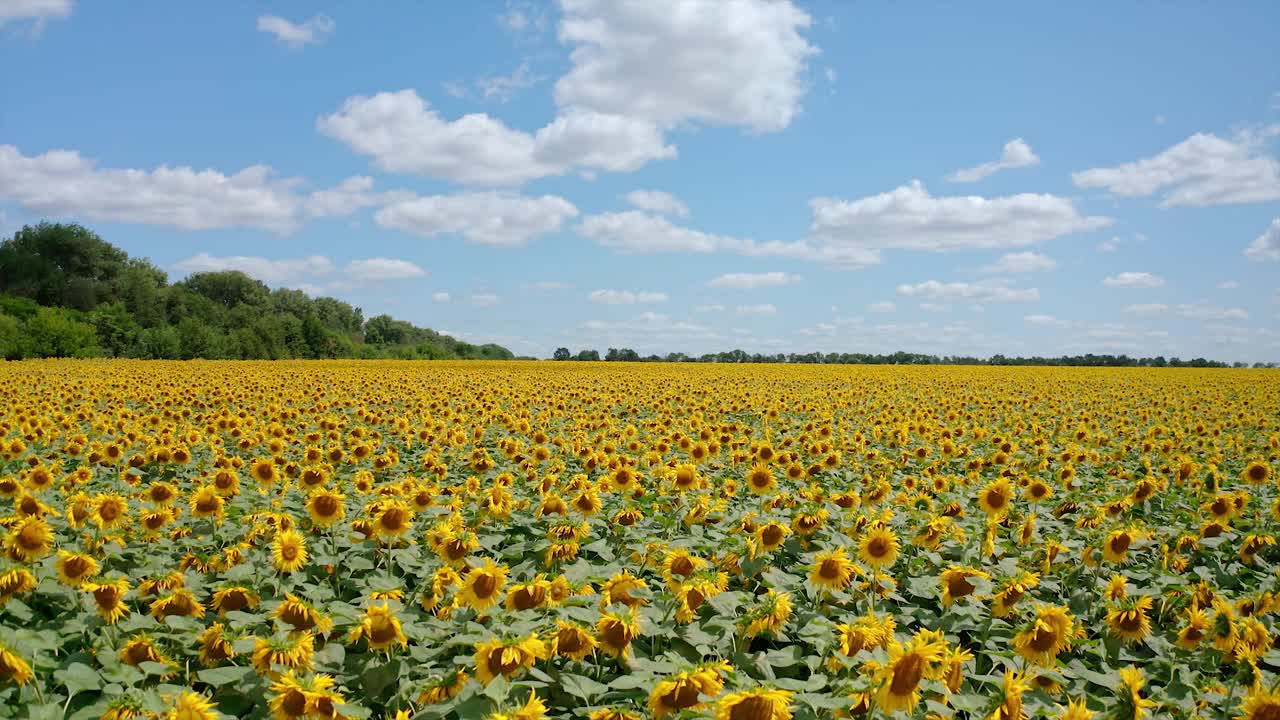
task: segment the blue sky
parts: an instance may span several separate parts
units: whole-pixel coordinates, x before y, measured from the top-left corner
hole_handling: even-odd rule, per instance
[[[1280,361],[1280,94],[1279,5],[1269,2],[1146,5],[1123,3],[928,5],[762,0],[668,0],[436,3],[78,3],[71,0],[0,0],[0,233],[43,219],[75,220],[178,277],[202,269],[237,268],[276,286],[300,287],[474,340],[499,342],[522,354],[548,356],[555,347],[700,352],[739,347],[752,352],[830,351],[1039,354],[1099,352]]]

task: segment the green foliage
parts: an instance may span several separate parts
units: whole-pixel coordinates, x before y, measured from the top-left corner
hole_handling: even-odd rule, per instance
[[[382,314],[365,321],[361,309],[331,297],[312,298],[297,289],[272,289],[260,281],[235,271],[197,273],[171,285],[165,273],[144,259],[132,258],[81,225],[44,223],[25,227],[0,245],[0,358],[105,356],[164,359],[402,358],[407,359],[511,359],[512,352],[493,344],[475,346]]]

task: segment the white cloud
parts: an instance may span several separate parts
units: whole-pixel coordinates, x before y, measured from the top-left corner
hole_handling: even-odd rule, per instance
[[[422,175],[472,185],[516,185],[537,178],[564,174],[574,169],[632,171],[652,160],[675,157],[675,147],[665,144],[660,130],[648,121],[578,109],[568,111],[534,134],[507,127],[502,121],[483,113],[469,114],[452,121],[441,118],[413,89],[348,98],[338,112],[317,119],[318,131],[349,146],[356,153],[372,157],[378,167],[388,171]]]
[[[634,207],[664,215],[684,218],[690,216],[690,211],[687,205],[676,196],[668,192],[653,190],[636,190],[627,194],[625,198],[628,203]]]
[[[49,19],[64,19],[70,16],[74,5],[74,0],[3,0],[0,4],[0,28],[10,22],[35,20],[37,32]]]
[[[704,305],[700,305],[693,308],[693,312],[698,313],[703,313],[722,312],[725,310],[725,306],[718,304],[708,304]]]
[[[645,304],[666,302],[669,298],[665,293],[646,291],[633,291],[603,289],[592,291],[588,296],[588,301],[599,304]]]
[[[740,125],[761,133],[784,129],[800,110],[807,58],[817,52],[799,33],[810,26],[810,17],[788,0],[561,0],[563,15],[558,32],[561,42],[571,46],[571,70],[556,83],[555,98],[561,106],[574,106],[646,120],[667,128],[691,121],[722,125]]]
[[[1057,318],[1051,315],[1041,314],[1024,315],[1024,321],[1030,324],[1045,327],[1066,327],[1071,323]]]
[[[1216,288],[1222,290],[1232,290],[1240,288],[1240,282],[1233,280],[1225,280],[1216,284]]]
[[[1031,245],[1073,233],[1095,230],[1111,224],[1111,218],[1081,216],[1070,199],[1044,194],[1026,194],[989,198],[974,196],[933,197],[918,180],[888,192],[851,201],[822,197],[810,201],[813,217],[812,232],[832,246],[864,250],[887,249],[945,250],[1007,248]]]
[[[342,273],[352,281],[361,284],[388,280],[418,278],[426,276],[427,272],[417,265],[407,260],[384,258],[379,257],[369,259],[352,261],[345,265]]]
[[[1163,287],[1165,280],[1161,277],[1148,272],[1131,272],[1123,272],[1104,278],[1103,283],[1106,287],[1147,289]]]
[[[896,305],[890,301],[879,301],[868,306],[868,311],[876,313],[893,313],[896,309]]]
[[[856,269],[879,263],[879,254],[875,250],[822,246],[803,241],[758,241],[708,233],[676,225],[666,218],[655,214],[632,210],[586,216],[575,229],[578,234],[603,246],[631,253],[653,253],[674,252],[706,254],[720,252],[733,253],[753,257],[777,257],[817,262],[839,269]]]
[[[294,259],[271,260],[263,257],[245,256],[229,256],[217,257],[203,252],[179,262],[174,267],[182,272],[189,273],[228,271],[238,271],[263,282],[273,285],[284,285],[299,282],[302,278],[329,275],[334,269],[334,264],[325,256],[316,256]]]
[[[571,289],[575,286],[571,284],[558,281],[536,281],[525,286],[530,289],[548,291],[552,290]]]
[[[1266,151],[1267,140],[1280,132],[1280,125],[1257,131],[1242,131],[1229,140],[1213,134],[1199,133],[1151,157],[1109,168],[1096,168],[1074,173],[1072,179],[1076,186],[1084,188],[1103,188],[1115,195],[1123,197],[1146,197],[1161,192],[1160,207],[1199,206],[1261,202],[1280,200],[1280,162]]]
[[[332,19],[322,14],[318,14],[301,23],[295,23],[276,15],[263,15],[257,18],[257,30],[274,35],[279,41],[291,48],[298,49],[310,44],[318,44],[324,41],[334,32],[336,25]]]
[[[354,176],[345,179],[338,185],[332,188],[312,192],[306,197],[305,206],[308,215],[315,217],[329,217],[349,215],[361,209],[412,198],[412,193],[404,191],[374,192],[373,188],[374,182],[372,178],[365,176]]]
[[[1248,312],[1240,308],[1221,308],[1201,302],[1196,303],[1179,304],[1176,309],[1179,315],[1189,319],[1214,321],[1229,320],[1244,320],[1249,318]]]
[[[757,316],[772,316],[777,314],[777,310],[775,306],[771,304],[754,304],[752,305],[743,305],[737,306],[736,311],[738,315]]]
[[[919,309],[926,312],[937,313],[946,313],[951,312],[951,305],[946,303],[922,302],[918,304]]]
[[[947,181],[957,183],[969,183],[981,180],[1001,170],[1022,168],[1037,166],[1040,162],[1039,158],[1022,138],[1016,138],[1004,144],[1000,160],[986,162],[971,168],[960,169],[947,176]]]
[[[501,303],[501,299],[497,294],[483,293],[472,294],[469,299],[472,305],[478,307],[491,307]]]
[[[494,192],[482,192],[419,197],[395,202],[377,211],[374,217],[378,225],[430,237],[445,233],[455,233],[474,243],[507,247],[524,245],[534,235],[559,231],[565,220],[578,214],[577,208],[561,197],[550,195],[536,197]]]
[[[189,167],[161,166],[153,170],[123,169],[98,169],[94,162],[71,150],[52,150],[37,156],[23,156],[15,146],[0,144],[0,198],[12,200],[35,213],[59,216],[83,216],[92,220],[170,226],[186,230],[247,227],[283,234],[296,230],[300,202],[293,192],[299,181],[274,179],[272,169],[256,164],[229,176],[210,169],[197,171]]]
[[[495,100],[501,103],[507,103],[521,90],[532,87],[543,80],[543,77],[532,73],[528,61],[522,63],[509,75],[484,76],[476,80],[475,84],[480,98],[486,101]]]
[[[981,271],[992,273],[1021,273],[1041,271],[1046,271],[1056,267],[1056,262],[1046,255],[1030,251],[1004,254],[997,262],[983,267]]]
[[[1097,251],[1103,253],[1113,253],[1119,249],[1120,240],[1119,237],[1114,237],[1099,243],[1096,247]]]
[[[505,29],[515,34],[532,33],[540,33],[546,30],[548,26],[547,18],[541,6],[525,0],[515,2],[508,0],[506,10],[498,16],[498,22]]]
[[[1140,314],[1157,314],[1165,312],[1170,308],[1167,304],[1159,303],[1146,303],[1142,304],[1131,304],[1125,308],[1125,312]]]
[[[1267,260],[1276,261],[1280,260],[1280,218],[1275,218],[1267,229],[1250,244],[1243,253],[1252,260],[1262,261]]]
[[[690,336],[717,336],[710,328],[697,323],[673,320],[669,315],[651,312],[645,312],[632,319],[620,321],[588,320],[583,323],[581,327],[594,333],[604,333],[611,337],[624,338],[632,334],[676,338]]]
[[[450,294],[447,292],[435,292],[432,296],[432,301],[439,303],[445,303],[450,302],[451,298]]]
[[[713,288],[744,289],[753,289],[782,286],[798,282],[803,278],[798,275],[775,271],[762,273],[730,273],[721,275],[708,282],[707,286]]]
[[[1040,296],[1038,288],[1021,289],[1009,287],[1003,284],[990,282],[984,283],[970,283],[960,282],[944,283],[934,280],[930,280],[913,285],[903,284],[897,287],[898,294],[907,297],[916,297],[934,300],[940,299],[959,300],[982,303],[1031,302],[1038,300]]]

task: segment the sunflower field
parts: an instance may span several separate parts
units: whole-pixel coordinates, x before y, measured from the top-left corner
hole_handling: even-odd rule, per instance
[[[0,718],[394,718],[787,720],[791,718],[1280,718],[1280,491],[1280,380],[1274,371],[565,363],[35,361],[0,365]]]

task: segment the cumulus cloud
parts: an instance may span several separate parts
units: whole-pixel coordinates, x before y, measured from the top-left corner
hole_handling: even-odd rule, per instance
[[[308,215],[314,217],[329,217],[349,215],[361,209],[385,204],[414,197],[412,193],[404,191],[377,192],[373,190],[374,180],[366,176],[353,176],[344,180],[335,187],[311,192],[305,199],[305,208]]]
[[[1125,312],[1140,314],[1157,314],[1165,312],[1169,309],[1169,305],[1161,303],[1145,303],[1141,304],[1131,304],[1125,308]]]
[[[10,22],[33,20],[36,24],[37,31],[50,19],[64,19],[70,16],[74,5],[74,0],[4,0],[0,5],[0,28]]]
[[[764,304],[740,305],[735,308],[736,314],[748,316],[773,316],[777,314],[777,309],[773,304]]]
[[[559,231],[565,220],[578,215],[577,209],[561,197],[550,195],[537,197],[495,192],[482,192],[418,197],[394,202],[376,211],[374,218],[378,225],[428,237],[446,233],[459,234],[469,242],[497,246],[521,246],[535,235]]]
[[[327,276],[336,268],[329,258],[322,256],[312,256],[294,259],[272,259],[254,256],[215,256],[203,252],[177,263],[174,267],[181,272],[190,273],[229,271],[238,271],[270,285],[283,285],[292,286],[313,278]]]
[[[1161,277],[1148,272],[1140,272],[1126,271],[1104,278],[1103,283],[1106,287],[1145,289],[1162,287],[1166,281]]]
[[[668,192],[653,190],[635,190],[625,196],[626,201],[635,208],[649,211],[664,215],[684,218],[690,216],[690,211],[687,205],[676,196]]]
[[[918,180],[888,192],[851,201],[825,197],[810,200],[813,217],[812,233],[833,246],[866,250],[890,249],[945,250],[1007,248],[1032,245],[1069,234],[1094,230],[1111,224],[1111,218],[1081,216],[1070,199],[1046,194],[1026,194],[989,198],[974,196],[934,197]]]
[[[599,304],[624,305],[659,303],[666,302],[669,297],[663,292],[639,291],[635,292],[622,290],[600,289],[591,292],[588,296],[588,301]]]
[[[1161,193],[1160,207],[1187,207],[1264,202],[1280,200],[1280,162],[1267,151],[1266,142],[1280,132],[1280,125],[1262,129],[1242,131],[1229,140],[1210,133],[1198,133],[1156,155],[1110,168],[1095,168],[1073,173],[1072,178],[1076,186],[1083,188],[1101,188],[1120,197],[1145,197]]]
[[[1245,249],[1244,254],[1252,260],[1261,261],[1280,261],[1280,218],[1274,218],[1267,229],[1260,235]]]
[[[982,270],[989,273],[1021,273],[1041,271],[1046,271],[1056,267],[1056,262],[1044,254],[1027,251],[1002,255],[995,263],[984,266]]]
[[[676,156],[675,147],[666,144],[659,128],[644,120],[577,109],[565,113],[535,134],[511,128],[498,119],[483,113],[468,114],[451,121],[443,118],[413,89],[348,98],[338,112],[317,119],[318,131],[349,146],[356,153],[372,157],[376,165],[386,171],[422,175],[470,185],[516,185],[541,177],[560,175],[574,169],[632,171],[653,160]]]
[[[1038,165],[1040,161],[1031,148],[1022,138],[1015,138],[1004,145],[1000,159],[995,161],[986,162],[976,166],[957,170],[946,177],[947,181],[955,183],[969,183],[981,180],[1001,170],[1031,167]]]
[[[311,44],[319,44],[326,40],[336,29],[336,25],[332,19],[322,14],[318,14],[303,22],[295,23],[276,15],[263,15],[257,18],[257,30],[274,35],[278,41],[293,49],[298,49]]]
[[[679,338],[691,336],[716,336],[714,332],[706,326],[688,321],[676,320],[667,315],[653,312],[644,312],[634,318],[620,321],[588,320],[582,323],[582,328],[596,334],[603,334],[608,337],[620,338],[624,339],[634,334],[638,335]]]
[[[798,275],[775,271],[762,273],[730,273],[721,275],[708,282],[707,286],[712,288],[745,289],[752,289],[781,286],[799,282],[802,278]]]
[[[998,283],[974,283],[958,282],[944,283],[933,279],[916,284],[902,284],[897,287],[897,293],[902,296],[921,298],[932,300],[960,300],[979,303],[1031,302],[1039,300],[1039,288],[1017,289]]]
[[[1244,320],[1249,318],[1248,312],[1241,308],[1222,308],[1202,302],[1179,304],[1176,308],[1177,313],[1183,317],[1195,320],[1215,321],[1230,320]]]
[[[789,0],[561,0],[563,15],[558,31],[560,41],[572,47],[570,71],[556,83],[555,97],[560,106],[589,108],[596,111],[644,119],[666,128],[690,121],[721,125],[740,125],[761,133],[784,129],[800,111],[800,100],[807,87],[803,76],[808,58],[817,52],[800,33],[811,25],[811,18]]]
[[[602,213],[585,217],[575,229],[578,234],[603,246],[630,253],[730,253],[753,257],[776,257],[817,262],[839,269],[856,269],[876,264],[880,261],[878,251],[859,248],[828,247],[804,241],[759,241],[709,233],[674,224],[666,217],[640,211]]]
[[[350,280],[359,284],[388,280],[417,278],[426,276],[427,272],[416,264],[406,260],[377,257],[363,260],[358,260],[350,262],[343,267],[343,274]]]
[[[34,213],[58,216],[82,216],[93,220],[169,226],[187,230],[201,230],[237,227],[255,228],[283,234],[296,230],[300,202],[294,191],[300,181],[275,178],[271,167],[254,165],[228,176],[216,170],[161,166],[152,170],[97,168],[96,163],[71,150],[52,150],[37,156],[25,156],[12,145],[0,145],[0,198],[12,200]]]

